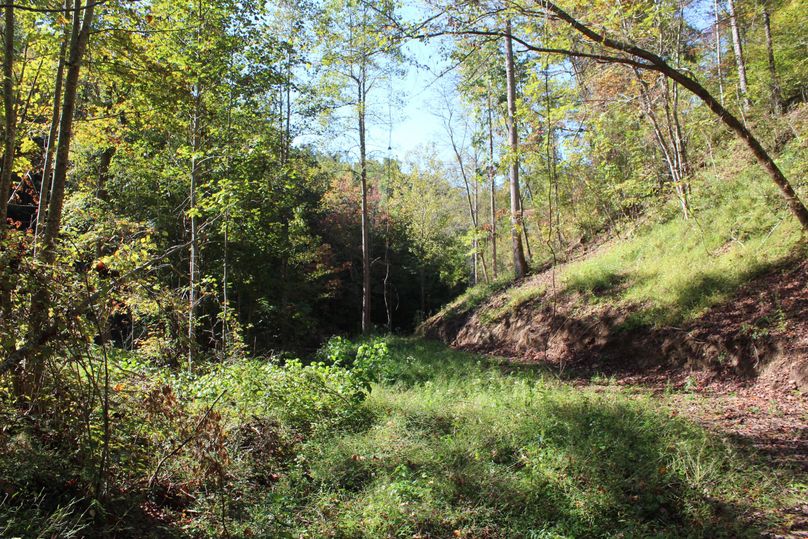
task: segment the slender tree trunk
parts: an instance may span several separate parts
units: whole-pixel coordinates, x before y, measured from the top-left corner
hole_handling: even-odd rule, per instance
[[[225,359],[228,357],[230,344],[229,337],[229,298],[228,294],[229,274],[228,258],[229,236],[229,225],[230,221],[229,206],[229,202],[225,210],[225,214],[224,218],[225,222],[223,238],[223,276],[222,280],[223,296],[222,309],[223,307],[222,330],[222,343],[223,351],[222,358]]]
[[[370,260],[370,239],[367,191],[366,132],[366,109],[365,67],[364,63],[361,67],[361,74],[358,83],[358,116],[360,159],[361,205],[362,264],[362,317],[361,321],[362,333],[366,335],[371,331],[371,283]]]
[[[456,143],[450,117],[445,125],[460,173],[464,183],[468,212],[474,235],[472,242],[472,271],[473,283],[477,285],[478,279],[478,263],[479,257],[477,236],[479,229],[479,224],[477,210],[477,198],[476,175],[474,180],[475,184],[473,191],[470,180],[466,172],[463,156]]]
[[[774,54],[773,41],[771,29],[770,16],[766,0],[761,0],[761,4],[767,51],[767,59],[770,78],[770,88],[771,104],[773,113],[778,115],[783,113],[783,108],[782,95],[777,73]]]
[[[95,6],[95,2],[89,2],[83,10],[84,16],[82,22],[81,15],[81,0],[75,0],[74,7],[73,27],[64,88],[64,92],[58,140],[55,155],[53,181],[47,215],[47,222],[43,242],[42,256],[46,263],[51,264],[56,256],[53,247],[60,231],[70,148],[81,63],[87,46]]]
[[[10,2],[5,8],[4,19],[4,31],[5,35],[3,77],[3,91],[5,122],[4,121],[2,170],[0,174],[0,268],[5,269],[5,265],[10,263],[12,257],[16,257],[12,249],[7,249],[5,241],[8,230],[7,217],[9,193],[11,189],[11,180],[14,157],[16,126],[13,78],[14,46],[14,9]],[[16,344],[14,335],[10,328],[4,328],[3,321],[8,322],[13,319],[12,306],[12,290],[15,286],[13,278],[10,274],[8,280],[0,278],[0,353],[7,355],[14,351]],[[21,396],[23,390],[20,378],[15,375],[14,382],[14,392]]]
[[[479,233],[480,229],[480,223],[479,188],[480,178],[478,173],[479,169],[479,164],[477,161],[477,157],[475,155],[474,197],[475,232],[474,249],[481,265],[485,282],[489,282],[489,275],[484,251],[480,249]],[[475,285],[477,281],[475,278]]]
[[[385,274],[383,282],[383,291],[386,319],[386,325],[388,333],[392,333],[392,303],[389,294],[389,285],[391,265],[390,258],[390,245],[389,236],[390,232],[389,219],[389,215],[388,213],[385,224],[385,250],[384,254]]]
[[[55,78],[54,94],[51,115],[51,121],[46,145],[42,176],[40,185],[36,221],[34,245],[34,256],[36,256],[38,239],[42,234],[41,226],[44,221],[44,215],[49,203],[52,187],[53,159],[60,118],[63,82],[64,77],[65,57],[68,37],[66,34],[60,46],[58,63]],[[66,0],[64,5],[65,9],[70,4]]]
[[[421,321],[426,320],[427,317],[426,312],[426,295],[425,288],[426,290],[425,281],[425,266],[423,256],[420,261],[419,273],[420,295],[420,299]]]
[[[519,280],[527,275],[527,264],[521,239],[522,223],[521,201],[519,183],[518,132],[517,131],[515,74],[511,34],[511,24],[509,19],[506,23],[505,54],[505,62],[507,85],[508,117],[509,144],[511,153],[509,171],[511,210],[511,232],[513,247],[513,258],[515,277]]]
[[[750,103],[748,93],[748,89],[746,67],[743,52],[742,40],[735,7],[735,0],[728,0],[728,5],[732,35],[733,47],[738,72],[739,84],[739,89],[742,105],[744,111],[748,110]]]
[[[724,88],[723,77],[722,54],[720,24],[719,25],[720,18],[719,5],[718,0],[714,0],[714,35],[718,83],[720,102],[723,107],[724,103]]]
[[[194,99],[194,106],[191,127],[191,143],[192,151],[190,168],[189,208],[190,222],[189,282],[188,343],[187,367],[190,373],[195,359],[196,345],[196,310],[198,301],[196,288],[198,269],[199,249],[197,233],[196,200],[196,194],[198,178],[198,170],[197,153],[199,149],[200,91],[198,84],[195,84],[193,89]]]
[[[496,201],[495,196],[496,188],[494,158],[493,127],[491,93],[489,87],[488,96],[488,148],[489,152],[488,159],[488,177],[490,189],[490,236],[492,255],[492,280],[497,280],[497,255],[496,208]]]
[[[112,158],[116,152],[116,148],[112,146],[109,146],[102,151],[99,158],[96,192],[97,198],[108,203],[109,199],[109,193],[107,189],[107,183],[109,179],[109,171]]]
[[[2,172],[0,172],[0,241],[5,237],[9,194],[11,187],[11,182],[15,150],[16,128],[16,115],[13,66],[14,62],[14,6],[10,4],[5,7],[4,18],[4,41],[3,78],[4,122]]]
[[[95,2],[89,2],[82,11],[81,0],[75,0],[66,73],[61,111],[59,115],[59,133],[55,151],[52,183],[42,247],[38,257],[44,265],[49,266],[55,262],[56,257],[55,244],[60,232],[74,117],[81,64],[88,43],[94,12]],[[36,289],[32,298],[29,333],[27,337],[28,342],[34,342],[41,339],[45,324],[48,299],[48,290],[43,284]],[[40,388],[44,369],[44,362],[36,346],[28,360],[30,364],[30,372],[17,372],[24,382],[19,386],[32,400]]]

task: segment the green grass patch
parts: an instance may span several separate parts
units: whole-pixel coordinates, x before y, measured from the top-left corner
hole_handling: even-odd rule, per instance
[[[508,289],[504,295],[502,304],[495,306],[489,306],[483,309],[480,313],[481,320],[485,323],[491,323],[510,313],[516,312],[521,306],[538,298],[545,294],[545,286],[529,282]]]
[[[485,302],[493,295],[505,289],[513,283],[512,277],[501,277],[495,281],[488,283],[480,283],[467,289],[459,296],[441,309],[437,316],[440,317],[458,317],[470,312]]]
[[[623,302],[641,306],[629,323],[640,325],[669,325],[695,318],[711,306],[728,299],[742,284],[795,256],[805,256],[807,251],[799,225],[786,209],[776,190],[758,167],[746,167],[739,176],[727,179],[705,175],[694,181],[691,199],[694,206],[694,218],[685,220],[678,216],[642,227],[629,239],[617,242],[589,258],[570,264],[561,277],[568,292],[581,292],[591,302]],[[794,177],[805,161],[787,153],[783,160],[787,173]]]
[[[515,371],[479,357],[452,351],[434,343],[397,339],[390,342],[391,361],[399,366],[397,380],[375,386],[365,405],[374,420],[365,428],[309,440],[298,459],[298,470],[273,491],[286,505],[264,507],[268,513],[294,505],[295,518],[263,532],[276,536],[376,538],[395,537],[756,537],[770,521],[751,519],[756,510],[765,513],[783,501],[777,478],[727,441],[711,435],[688,421],[672,418],[656,396],[627,393],[613,387],[604,392],[570,387],[544,372],[527,369]],[[279,513],[263,521],[280,523],[284,516]]]
[[[787,492],[807,483],[804,476],[776,473],[732,443],[670,413],[666,396],[617,386],[609,379],[597,378],[598,386],[574,387],[557,379],[550,371],[454,351],[438,343],[415,339],[377,338],[357,343],[335,338],[320,350],[324,363],[250,361],[210,366],[195,374],[179,374],[117,357],[112,360],[114,426],[109,473],[124,487],[103,500],[87,500],[87,478],[94,468],[62,451],[49,448],[25,430],[0,438],[0,475],[8,495],[0,503],[0,536],[70,536],[346,538],[478,537],[497,538],[570,537],[756,537],[776,524],[775,509],[797,503]],[[163,455],[172,455],[162,467],[153,490],[144,487]],[[90,444],[81,446],[83,456],[98,450]],[[159,518],[140,512],[144,506]]]

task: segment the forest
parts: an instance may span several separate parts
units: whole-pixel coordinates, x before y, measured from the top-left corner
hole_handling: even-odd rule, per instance
[[[803,0],[5,0],[2,10],[3,70],[0,181],[0,537],[535,538],[636,537],[806,537],[808,525],[808,6]]]

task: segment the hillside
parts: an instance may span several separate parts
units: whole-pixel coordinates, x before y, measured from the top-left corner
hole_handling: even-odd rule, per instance
[[[759,201],[775,196],[762,179],[762,173],[729,150],[713,167],[703,169],[693,187],[693,199],[701,201],[691,220],[666,217],[665,213],[626,228],[620,234],[578,251],[567,260],[517,282],[501,281],[472,288],[421,325],[419,333],[464,349],[502,354],[525,361],[549,363],[560,370],[630,374],[682,382],[693,371],[712,380],[753,380],[786,388],[808,388],[808,247],[799,226],[782,211],[773,211]],[[793,140],[780,157],[798,175],[805,165],[806,143]]]

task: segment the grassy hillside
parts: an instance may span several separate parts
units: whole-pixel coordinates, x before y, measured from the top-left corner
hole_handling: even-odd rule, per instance
[[[553,275],[530,279],[512,286],[506,281],[475,286],[446,307],[436,318],[457,317],[483,304],[482,320],[493,321],[531,300],[556,293],[576,296],[583,304],[606,304],[631,310],[629,325],[668,326],[693,320],[712,306],[728,299],[746,282],[793,259],[805,258],[808,251],[800,226],[785,208],[779,194],[763,171],[737,146],[731,145],[713,163],[702,169],[692,183],[690,198],[694,216],[687,220],[682,218],[673,202],[638,223],[632,223],[613,233],[611,238],[582,259],[558,266]],[[786,174],[795,181],[804,200],[808,194],[808,148],[804,140],[793,139],[778,158]],[[496,302],[487,301],[500,291]]]

